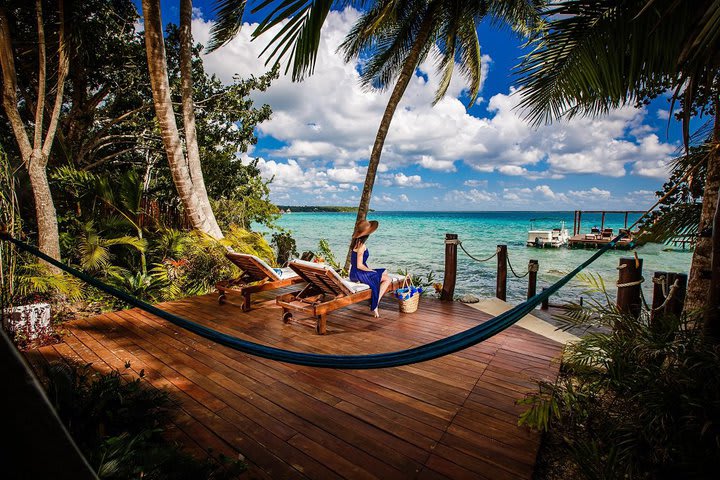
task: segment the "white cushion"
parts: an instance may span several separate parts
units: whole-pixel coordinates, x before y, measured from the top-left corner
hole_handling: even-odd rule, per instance
[[[349,289],[354,293],[358,293],[358,292],[366,290],[370,288],[367,284],[362,283],[358,282],[353,282],[349,280],[343,279],[342,278],[342,283]]]
[[[370,287],[365,284],[357,282],[353,282],[348,279],[343,278],[330,266],[324,263],[319,263],[300,260],[293,260],[292,263],[306,266],[315,269],[321,269],[327,272],[339,282],[337,283],[341,283],[353,293],[356,293],[367,289]]]
[[[287,267],[279,269],[281,270],[280,279],[284,280],[285,279],[293,278],[294,277],[298,277],[298,274],[288,267]]]

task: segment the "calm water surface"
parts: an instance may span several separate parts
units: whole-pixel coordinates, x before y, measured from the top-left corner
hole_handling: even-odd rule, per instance
[[[594,250],[572,249],[538,249],[525,246],[527,231],[533,220],[536,228],[554,228],[564,221],[572,234],[573,212],[373,212],[367,219],[380,221],[379,230],[369,238],[368,247],[371,253],[369,263],[373,267],[385,267],[393,271],[408,269],[411,273],[423,274],[434,270],[437,281],[442,281],[444,266],[444,238],[446,233],[457,233],[467,251],[479,258],[490,256],[499,244],[507,244],[510,262],[519,274],[525,273],[530,258],[539,260],[538,288],[551,284],[591,255]],[[318,240],[326,238],[339,260],[344,260],[355,217],[355,213],[293,213],[284,215],[277,223],[284,228],[291,230],[300,251],[317,250]],[[496,259],[478,264],[459,251],[456,294],[472,293],[482,297],[495,296]],[[637,253],[643,259],[645,276],[649,279],[654,271],[688,272],[691,259],[691,252],[666,250],[666,246],[653,244],[638,248]],[[626,251],[610,251],[598,259],[586,272],[601,274],[607,284],[614,284],[617,277],[618,258],[633,254]],[[508,275],[508,300],[515,302],[524,299],[527,287],[527,278],[519,280]],[[587,288],[580,281],[573,281],[562,289],[558,295],[561,300],[577,300]],[[583,231],[600,224],[600,215],[583,214]],[[623,215],[607,215],[606,228],[623,228]],[[651,285],[648,280],[643,286],[649,296]],[[637,215],[630,218],[632,224]]]

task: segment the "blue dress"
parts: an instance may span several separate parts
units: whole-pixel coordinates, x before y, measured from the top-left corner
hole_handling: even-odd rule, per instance
[[[382,276],[386,269],[375,269],[371,271],[359,270],[357,267],[357,252],[353,251],[351,255],[350,281],[359,282],[366,284],[370,287],[372,293],[370,309],[374,310],[377,308],[379,300],[379,292]],[[369,250],[366,249],[363,255],[363,265],[367,268],[367,260],[369,256]]]

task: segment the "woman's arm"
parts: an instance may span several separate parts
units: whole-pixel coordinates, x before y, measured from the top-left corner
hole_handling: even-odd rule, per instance
[[[364,265],[363,261],[364,253],[366,249],[367,248],[363,245],[357,252],[356,250],[356,266],[358,270],[367,271],[373,271],[375,270],[369,268]]]

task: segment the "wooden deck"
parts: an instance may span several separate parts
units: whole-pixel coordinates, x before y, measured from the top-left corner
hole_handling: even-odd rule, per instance
[[[169,435],[197,454],[209,448],[235,458],[241,453],[251,466],[244,478],[301,478],[404,479],[477,478],[500,479],[531,478],[541,436],[516,425],[521,410],[514,402],[536,386],[533,380],[555,378],[561,345],[516,326],[482,343],[453,355],[420,364],[397,368],[365,371],[344,371],[295,366],[248,356],[193,335],[136,308],[69,323],[65,342],[26,354],[33,367],[63,358],[92,364],[97,370],[124,369],[127,361],[134,372],[144,371],[149,383],[167,392],[180,404]],[[458,302],[445,303],[424,298],[416,314],[399,314],[394,300],[388,299],[381,304],[382,319],[372,319],[365,303],[340,310],[328,316],[328,335],[320,336],[299,320],[286,325],[281,322],[281,310],[273,302],[279,291],[259,294],[248,314],[231,305],[218,306],[214,294],[162,304],[162,308],[245,339],[298,351],[357,354],[398,350],[432,341],[474,326],[489,317]]]

